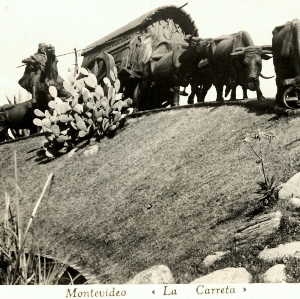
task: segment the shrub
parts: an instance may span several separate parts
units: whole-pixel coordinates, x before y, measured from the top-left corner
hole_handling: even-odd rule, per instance
[[[267,173],[265,166],[265,159],[271,143],[274,138],[275,137],[273,133],[267,133],[259,130],[254,133],[254,136],[248,136],[244,138],[244,140],[258,159],[256,163],[260,164],[261,168],[261,171],[263,179],[258,181],[259,187],[255,193],[260,194],[260,198],[258,198],[258,205],[263,207],[268,206],[275,204],[277,200],[275,175],[269,176]],[[263,140],[267,142],[267,147],[265,152],[263,151],[262,146]],[[257,147],[251,142],[256,140],[257,144]]]
[[[120,126],[124,124],[126,116],[133,112],[132,103],[132,99],[123,99],[122,93],[119,93],[120,86],[120,82],[117,78],[117,71],[115,67],[113,73],[111,70],[112,83],[106,76],[103,80],[104,84],[103,88],[97,84],[96,76],[85,69],[81,68],[79,77],[70,76],[67,81],[62,82],[64,87],[71,96],[67,99],[63,100],[57,96],[57,89],[53,86],[49,86],[49,92],[53,99],[48,104],[50,109],[43,112],[38,109],[34,111],[38,118],[34,118],[34,124],[40,127],[51,135],[46,136],[47,140],[44,144],[45,152],[48,157],[54,157],[58,155],[66,153],[82,140],[94,137],[99,139],[104,136],[112,136]]]

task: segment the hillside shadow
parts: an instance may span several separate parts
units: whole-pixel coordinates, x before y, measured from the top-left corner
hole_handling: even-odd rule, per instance
[[[27,153],[31,153],[36,151],[42,148],[43,147],[38,147],[33,149],[32,149],[28,151],[27,152]]]
[[[300,142],[300,139],[296,139],[291,142],[285,145],[286,149],[287,148],[290,146],[295,144],[296,143]]]
[[[211,113],[218,109],[222,107],[223,106],[215,106],[217,107],[213,107],[207,112],[210,113]]]
[[[283,116],[283,112],[279,109],[282,108],[284,111],[284,108],[280,107],[277,104],[274,99],[266,99],[264,100],[250,100],[246,102],[242,105],[241,106],[246,108],[247,109],[249,113],[253,113],[257,116],[259,116],[269,114],[275,114],[277,115],[271,117],[268,121],[275,121],[281,119]]]
[[[263,213],[266,209],[266,207],[262,206],[255,206],[257,207],[253,207],[253,209],[247,212],[245,215],[248,219],[249,221],[253,219],[256,216]]]
[[[37,162],[38,165],[41,165],[46,164],[54,160],[52,159],[54,158],[42,157],[41,158],[37,158],[33,161]]]
[[[24,160],[26,161],[26,162],[31,160],[35,158],[35,156],[32,156],[30,157]]]
[[[218,219],[215,224],[213,224],[210,228],[212,229],[217,226],[237,219],[238,218],[242,217],[246,217],[247,221],[251,221],[254,217],[263,213],[266,209],[266,207],[259,205],[254,206],[244,205],[244,206],[240,208],[230,212],[228,215],[221,219]]]
[[[244,206],[231,212],[226,217],[217,220],[214,226],[220,225],[230,221],[235,220],[241,216],[245,215],[245,213],[248,209],[248,205],[244,205]]]
[[[31,157],[30,159],[35,158],[34,161],[37,162],[38,165],[45,164],[46,164],[52,161],[53,159],[54,158],[50,158],[45,155],[45,150],[42,148],[41,148],[37,151],[36,152],[36,156]]]
[[[269,115],[276,114],[276,115],[271,117],[268,121],[275,121],[280,119],[285,113],[285,108],[278,106],[274,99],[270,99],[261,100],[253,99],[243,100],[241,99],[233,101],[229,100],[226,100],[222,102],[207,102],[195,104],[192,106],[199,107],[210,107],[209,113],[216,111],[216,110],[225,106],[233,106],[244,107],[248,113],[253,113],[258,116],[269,114]]]

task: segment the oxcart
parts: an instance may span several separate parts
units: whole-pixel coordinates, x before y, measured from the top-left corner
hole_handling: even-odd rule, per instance
[[[165,54],[170,52],[183,43],[187,35],[191,35],[198,36],[197,28],[194,22],[188,13],[180,7],[172,6],[164,6],[153,10],[145,14],[121,28],[93,43],[84,49],[81,55],[84,56],[82,66],[95,74],[99,84],[105,76],[110,78],[110,71],[116,65],[124,97],[129,97],[133,99],[136,107],[141,110],[152,108],[157,108],[157,106],[149,104],[155,102],[152,94],[158,94],[150,91],[147,99],[142,97],[139,93],[141,81],[147,70],[147,65],[149,65],[149,73],[153,67],[152,61],[157,61]],[[167,93],[172,92],[172,88],[168,88]],[[166,92],[162,92],[160,96],[166,96]],[[148,105],[145,105],[145,101],[148,101]]]

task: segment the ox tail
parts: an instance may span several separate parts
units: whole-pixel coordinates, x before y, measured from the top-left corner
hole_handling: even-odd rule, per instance
[[[245,71],[243,71],[241,77],[242,75],[242,85],[244,89],[244,86],[247,90],[249,82],[249,78],[247,72]]]

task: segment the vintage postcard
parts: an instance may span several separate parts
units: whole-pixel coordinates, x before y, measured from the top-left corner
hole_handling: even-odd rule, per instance
[[[300,109],[300,21],[297,13],[300,6],[298,1],[218,0],[163,1],[113,0],[70,0],[43,2],[32,0],[3,0],[0,5],[1,26],[0,99],[0,185],[1,189],[0,294],[4,298],[86,298],[109,297],[138,298],[250,298],[297,297],[300,279],[299,260],[300,244],[299,121]]]

